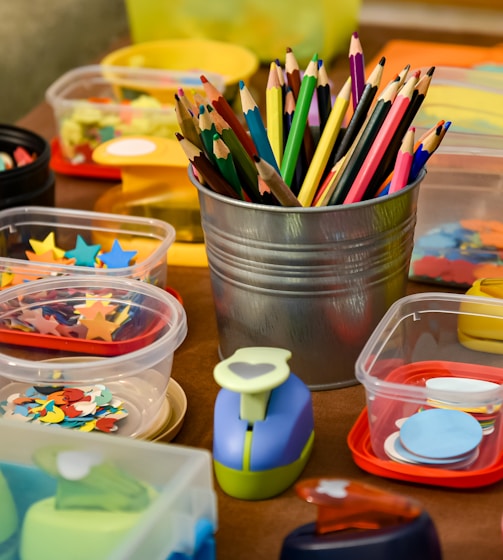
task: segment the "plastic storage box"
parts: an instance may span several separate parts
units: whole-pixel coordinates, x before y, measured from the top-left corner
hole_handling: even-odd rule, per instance
[[[56,480],[34,464],[34,454],[52,448],[62,451],[96,454],[136,479],[154,488],[158,495],[143,512],[124,538],[101,555],[109,560],[144,560],[215,560],[214,532],[217,528],[217,503],[212,481],[211,458],[208,451],[173,445],[163,445],[120,438],[111,438],[101,435],[52,430],[33,425],[4,420],[0,432],[0,476],[4,484],[0,484],[1,504],[0,551],[2,558],[19,559],[17,549],[25,528],[24,522],[26,510],[36,502],[54,494]],[[63,555],[56,539],[49,550],[39,549],[37,557],[61,557],[85,558],[86,542],[80,539]],[[61,528],[61,535],[68,529]],[[101,516],[107,512],[98,512]]]
[[[144,68],[91,65],[72,69],[57,79],[46,91],[46,99],[53,109],[58,132],[58,148],[64,161],[78,165],[92,164],[92,150],[101,143],[112,138],[139,134],[172,138],[175,132],[179,130],[175,109],[174,94],[181,88],[202,90],[199,74],[188,69],[184,72]],[[216,86],[223,89],[222,77],[211,74],[207,78],[212,80]]]
[[[493,482],[503,477],[503,300],[454,294],[424,293],[403,298],[392,305],[367,342],[356,362],[356,377],[365,386],[367,407],[350,434],[349,441],[356,462],[366,469],[385,476],[448,486],[478,486]],[[409,440],[411,427],[413,437],[424,437],[423,446]],[[474,430],[475,440],[465,441],[470,429]],[[459,434],[458,429],[465,422],[469,425]],[[450,449],[451,444],[459,444],[458,449]],[[426,422],[434,419],[432,426]]]
[[[502,256],[503,246],[503,114],[501,101],[503,93],[503,77],[501,73],[461,68],[437,67],[427,96],[414,122],[417,127],[431,127],[440,119],[453,122],[439,148],[427,163],[428,173],[422,184],[419,197],[414,249],[411,261],[410,276],[413,280],[467,289],[476,279],[503,276]]]
[[[0,292],[0,412],[2,416],[49,425],[49,429],[66,428],[73,430],[112,432],[129,437],[150,438],[168,424],[172,412],[168,395],[174,352],[182,343],[187,333],[186,314],[181,304],[169,293],[147,283],[125,278],[73,276],[46,279],[28,283]]]
[[[113,278],[123,277],[143,280],[162,288],[166,288],[168,251],[175,239],[175,230],[170,224],[157,219],[88,211],[39,207],[28,207],[7,209],[0,212],[0,289],[7,289],[30,280],[59,275],[85,275],[91,277],[98,275]]]

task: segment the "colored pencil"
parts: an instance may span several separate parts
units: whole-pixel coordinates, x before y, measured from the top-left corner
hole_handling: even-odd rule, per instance
[[[389,190],[389,195],[399,191],[409,183],[409,176],[414,155],[414,146],[415,128],[411,126],[404,136],[400,147],[398,151],[393,171],[393,175]]]
[[[284,145],[283,126],[284,122],[283,107],[283,92],[278,73],[278,68],[276,62],[271,62],[266,91],[266,115],[267,133],[276,163],[280,166],[283,153]]]
[[[291,88],[295,99],[297,99],[299,94],[301,83],[301,78],[300,69],[296,58],[294,53],[290,47],[287,47],[286,51],[285,62],[285,69],[287,85]]]
[[[213,146],[212,151],[216,165],[223,176],[229,183],[233,187],[235,191],[242,200],[246,200],[244,194],[241,184],[233,159],[232,155],[228,147],[222,139],[219,134],[214,134],[213,139]]]
[[[258,184],[258,174],[255,165],[253,161],[233,130],[217,110],[210,111],[210,116],[214,122],[216,130],[228,147],[231,152],[236,169],[241,180],[242,187],[253,202],[262,202],[262,197],[259,191]]]
[[[291,87],[296,102],[298,105],[301,86],[302,88],[303,77],[300,71],[298,63],[294,53],[291,48],[287,47],[285,61],[285,71],[287,79],[287,84]],[[314,138],[310,126],[305,126],[302,141],[302,150],[299,159],[299,163],[298,172],[303,176],[303,169],[306,168],[314,153],[315,147]]]
[[[352,98],[353,110],[355,110],[359,102],[365,86],[365,72],[364,55],[360,39],[358,33],[354,32],[351,37],[350,41],[349,58],[350,72],[352,87]]]
[[[207,97],[212,106],[219,112],[233,130],[251,157],[257,153],[254,143],[228,102],[222,94],[212,83],[208,81],[206,77],[203,74],[200,78]]]
[[[178,95],[181,101],[189,112],[194,115],[198,114],[197,113],[197,105],[190,100],[185,91],[183,88],[179,88],[178,91]]]
[[[387,181],[390,174],[393,170],[395,159],[402,140],[408,129],[412,124],[424,100],[430,85],[434,71],[434,67],[431,67],[418,81],[412,95],[411,101],[404,115],[399,124],[391,142],[386,150],[378,169],[375,174],[369,186],[369,194],[372,198]]]
[[[284,181],[276,169],[265,160],[256,155],[254,158],[257,169],[260,176],[278,202],[283,206],[294,207],[294,206],[301,207],[300,203],[293,193],[290,188]]]
[[[415,140],[414,151],[415,152],[419,149],[425,139],[434,134],[439,134],[445,122],[443,119],[434,126],[429,129],[419,138]],[[379,188],[374,197],[380,196],[382,194],[388,194],[389,189],[391,181],[393,175],[393,171],[391,171],[386,179]]]
[[[204,104],[199,107],[199,114],[198,121],[199,123],[200,137],[204,147],[204,150],[209,159],[214,162],[213,151],[213,137],[216,132],[216,129],[213,121],[210,116],[208,109]]]
[[[338,168],[336,183],[333,186],[333,192],[330,198],[327,202],[328,205],[342,204],[362,163],[366,157],[377,134],[391,108],[394,99],[397,93],[399,82],[398,76],[390,82],[389,82],[377,99],[374,107],[365,122],[350,148],[344,157],[344,160]]]
[[[215,192],[233,198],[238,199],[239,197],[230,184],[228,183],[205,155],[203,151],[187,139],[181,134],[176,131],[175,135],[190,162],[196,170],[199,177],[205,185]]]
[[[316,92],[319,120],[320,135],[323,131],[331,110],[332,106],[331,91],[330,84],[326,68],[322,60],[318,60],[318,74]]]
[[[431,156],[437,149],[442,141],[452,122],[448,121],[442,125],[438,126],[435,131],[426,137],[415,151],[410,174],[410,179],[411,181],[415,180],[424,166]]]
[[[279,167],[276,161],[259,108],[251,93],[242,80],[239,83],[242,109],[250,134],[259,156],[267,161],[279,170]]]
[[[318,190],[312,203],[311,206],[319,207],[322,206],[326,206],[328,201],[332,195],[334,191],[337,182],[339,171],[343,164],[346,156],[344,156],[338,160],[338,161],[331,169],[324,179],[322,184]]]
[[[339,133],[350,102],[351,94],[351,78],[348,78],[338,94],[336,98],[323,132],[320,137],[316,150],[309,166],[298,196],[300,203],[304,206],[310,206],[312,202],[335,143],[337,137]]]
[[[204,149],[199,133],[199,126],[197,116],[188,110],[185,104],[183,104],[179,95],[175,93],[175,111],[180,131],[185,137],[201,149]]]
[[[355,110],[352,115],[332,160],[334,164],[344,155],[346,154],[349,148],[354,141],[366,118],[379,88],[384,69],[385,61],[385,57],[382,57],[369,75],[364,89],[359,102]]]
[[[383,123],[378,132],[366,157],[355,178],[347,195],[344,200],[344,204],[354,203],[363,200],[370,182],[383,156],[386,149],[394,134],[410,103],[413,92],[418,80],[418,74],[413,74],[406,82],[403,87],[398,93]]]
[[[293,178],[306,127],[308,122],[308,116],[310,107],[317,81],[317,55],[315,54],[309,63],[303,76],[298,98],[296,102],[296,108],[287,142],[284,151],[281,167],[281,174],[286,183],[290,186]]]

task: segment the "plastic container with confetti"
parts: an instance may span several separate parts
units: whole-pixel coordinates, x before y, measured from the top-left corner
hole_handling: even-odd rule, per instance
[[[167,278],[168,251],[175,239],[175,228],[163,220],[89,211],[29,206],[0,210],[0,290],[11,288],[29,281],[49,277],[79,274],[92,277],[98,274],[105,277],[139,279],[166,289]]]
[[[171,375],[174,351],[182,344],[187,332],[186,314],[183,307],[175,297],[156,286],[128,278],[111,278],[96,275],[56,277],[26,283],[0,293],[0,414],[4,417],[82,431],[116,432],[120,435],[146,439],[168,422],[170,414],[167,390]]]

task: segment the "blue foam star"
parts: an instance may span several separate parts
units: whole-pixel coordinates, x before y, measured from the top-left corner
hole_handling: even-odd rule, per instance
[[[77,235],[76,244],[75,248],[71,250],[65,251],[65,257],[70,258],[75,258],[76,260],[75,264],[80,266],[84,266],[95,267],[95,259],[101,247],[100,245],[88,245],[80,235]]]
[[[101,254],[98,258],[109,268],[118,268],[125,267],[129,266],[130,261],[137,255],[137,251],[124,251],[117,240],[114,240],[111,251],[110,252]]]

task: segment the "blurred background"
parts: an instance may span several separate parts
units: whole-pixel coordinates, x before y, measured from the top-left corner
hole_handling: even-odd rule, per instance
[[[286,46],[279,28],[274,21],[264,22],[263,11],[273,6],[283,13],[282,3],[278,0],[257,0],[252,3],[255,13],[237,11],[238,1],[222,0],[209,3],[198,0],[184,0],[177,4],[169,0],[56,0],[17,0],[13,2],[0,1],[0,41],[2,55],[0,65],[2,85],[0,89],[0,122],[13,123],[44,99],[46,88],[57,78],[71,68],[100,61],[102,54],[129,42],[131,17],[137,22],[138,8],[146,18],[150,6],[157,10],[161,4],[167,15],[162,30],[150,26],[151,34],[168,33],[167,38],[177,33],[196,34],[202,29],[201,20],[191,26],[187,24],[191,14],[201,14],[201,6],[211,6],[212,18],[222,17],[226,24],[204,30],[205,34],[217,33],[224,28],[230,34],[228,38],[245,37],[241,32],[250,20],[256,46],[265,44],[257,35],[257,29],[263,29],[265,38],[275,36],[278,43]],[[352,22],[353,15],[364,42],[366,25],[382,26],[383,33],[392,33],[394,38],[420,39],[421,28],[438,28],[446,30],[446,42],[462,41],[469,44],[471,36],[487,35],[494,44],[494,37],[501,36],[502,0],[425,0],[421,2],[405,0],[344,0],[316,3],[316,14],[312,4],[299,0],[289,0],[288,7],[289,16],[284,23],[299,21],[299,32],[316,40],[323,35],[330,56],[337,56],[337,41],[349,42],[338,29],[326,28],[328,21],[339,21],[345,18],[348,35],[355,29]],[[292,5],[304,10],[299,18],[293,17]],[[184,12],[175,17],[171,11],[176,7]],[[409,33],[409,27],[414,28],[414,38]],[[270,51],[275,52],[273,45],[269,43]],[[328,18],[324,11],[331,10]],[[346,14],[350,6],[354,11]],[[138,35],[144,31],[137,29]]]

